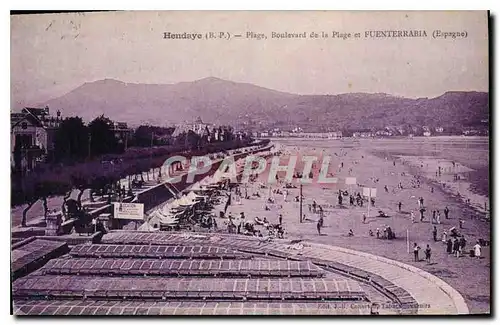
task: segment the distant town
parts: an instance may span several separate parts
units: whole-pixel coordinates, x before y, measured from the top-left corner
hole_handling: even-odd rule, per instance
[[[388,126],[382,129],[343,130],[335,131],[320,131],[312,132],[309,130],[298,127],[284,129],[280,128],[272,128],[259,131],[255,131],[251,133],[253,137],[267,138],[268,137],[283,137],[314,138],[337,139],[346,137],[361,138],[388,137],[404,137],[423,136],[427,137],[436,136],[454,135],[471,136],[488,136],[489,132],[488,125],[488,120],[482,120],[485,126],[463,127],[447,128],[440,126],[435,127],[425,126]]]
[[[40,108],[24,107],[20,113],[11,113],[11,166],[13,174],[21,174],[31,170],[39,163],[64,163],[88,160],[110,154],[121,154],[129,148],[139,148],[178,147],[193,150],[201,148],[207,144],[244,141],[250,138],[249,134],[235,130],[231,126],[206,123],[199,117],[193,121],[169,127],[146,125],[141,125],[135,128],[129,127],[126,122],[114,121],[104,116],[98,116],[86,125],[80,117],[63,117],[61,110],[57,110],[54,115],[48,106]]]
[[[388,126],[382,129],[340,130],[323,130],[316,127],[262,127],[258,130],[242,125],[237,126],[238,130],[232,126],[206,123],[199,117],[192,121],[169,126],[141,125],[132,129],[126,122],[114,121],[104,116],[97,117],[86,126],[80,117],[63,117],[61,110],[57,110],[55,115],[48,106],[40,108],[24,107],[20,113],[11,113],[11,164],[13,171],[31,170],[38,162],[57,162],[65,159],[86,158],[109,153],[120,153],[132,147],[147,147],[176,145],[183,144],[187,146],[202,147],[204,143],[223,142],[227,140],[278,137],[288,137],[326,139],[388,137],[438,136],[451,135],[474,136],[489,136],[489,120],[481,120],[484,125],[452,128],[408,125]],[[95,141],[103,136],[103,132],[115,135],[113,141]]]

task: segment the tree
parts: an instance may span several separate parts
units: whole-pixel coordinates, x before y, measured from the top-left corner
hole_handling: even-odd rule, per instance
[[[141,147],[151,147],[153,143],[154,139],[153,135],[153,131],[151,127],[145,125],[141,125],[135,130],[134,135],[135,145]]]
[[[54,138],[54,157],[56,161],[61,161],[65,160],[76,161],[84,159],[88,154],[88,129],[84,124],[83,120],[79,117],[71,117],[63,120],[60,126],[55,133]]]
[[[71,175],[71,180],[72,188],[75,188],[79,190],[79,192],[77,196],[77,203],[80,209],[82,208],[81,200],[84,192],[86,189],[90,187],[89,182],[89,175],[83,171],[83,169]]]
[[[189,130],[186,136],[188,148],[191,149],[197,149],[199,146],[201,138],[200,137],[198,134],[191,130]]]
[[[121,148],[120,147],[117,139],[113,130],[113,122],[108,118],[103,115],[101,115],[89,123],[90,142],[91,156],[98,156],[109,153],[119,153]]]
[[[23,181],[23,192],[25,197],[25,201],[29,205],[23,210],[23,214],[21,224],[25,228],[27,224],[27,213],[38,200],[42,200],[44,208],[44,215],[46,218],[48,211],[48,206],[47,201],[49,197],[65,194],[70,187],[69,181],[53,173],[46,172],[42,174],[36,174],[34,173],[27,177]]]

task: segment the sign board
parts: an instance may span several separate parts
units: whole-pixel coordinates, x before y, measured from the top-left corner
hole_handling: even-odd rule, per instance
[[[144,203],[126,203],[114,202],[114,213],[113,215],[115,219],[119,219],[140,220],[144,220]]]
[[[355,185],[356,183],[356,178],[354,177],[346,177],[345,180],[345,184],[348,185]]]
[[[364,187],[363,190],[363,196],[370,197],[376,197],[376,188],[370,188]]]

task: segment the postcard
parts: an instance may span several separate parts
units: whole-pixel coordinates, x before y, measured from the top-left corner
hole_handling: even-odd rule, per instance
[[[16,315],[134,315],[153,316],[190,315],[489,315],[491,311],[490,109],[489,98],[489,11],[125,11],[22,14],[11,14],[11,314]]]

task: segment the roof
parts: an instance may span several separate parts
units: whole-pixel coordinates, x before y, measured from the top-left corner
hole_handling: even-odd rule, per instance
[[[124,314],[128,315],[187,314],[226,314],[237,315],[260,314],[366,314],[370,312],[369,308],[352,308],[357,304],[365,304],[378,295],[375,291],[366,292],[366,286],[352,277],[333,272],[347,266],[337,263],[327,269],[319,260],[298,257],[286,240],[263,241],[261,238],[218,233],[214,234],[162,232],[112,231],[102,237],[99,243],[75,245],[68,254],[51,260],[42,267],[28,275],[13,281],[14,314],[51,315]],[[357,270],[351,267],[346,269],[345,274],[357,274]],[[343,302],[350,302],[344,308],[337,305]],[[383,283],[381,278],[372,280]],[[388,299],[384,295],[378,294],[383,299]]]
[[[33,125],[39,127],[43,127],[42,121],[34,115],[25,113],[11,113],[11,127],[13,128],[15,127],[24,121],[28,121]],[[13,114],[17,114],[13,116],[12,117]]]
[[[31,114],[35,116],[44,116],[49,114],[47,110],[48,107],[42,108],[35,108],[25,107],[24,109],[23,107],[23,112],[25,112]]]
[[[67,244],[64,242],[53,241],[38,239],[22,245],[17,245],[15,249],[12,252],[12,271],[14,274],[14,278],[23,275],[27,272],[27,269],[34,267],[36,263],[43,262],[53,257],[56,257],[66,252]]]

